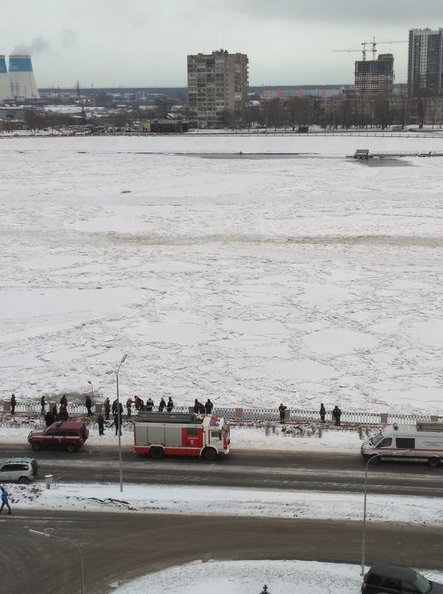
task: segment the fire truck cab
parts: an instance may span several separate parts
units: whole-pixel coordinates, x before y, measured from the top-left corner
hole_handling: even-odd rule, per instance
[[[159,459],[167,455],[199,457],[209,461],[215,461],[220,454],[229,454],[230,438],[229,427],[223,418],[212,415],[200,415],[193,413],[154,412],[140,411],[134,422],[134,450],[137,454],[150,456],[155,459]]]

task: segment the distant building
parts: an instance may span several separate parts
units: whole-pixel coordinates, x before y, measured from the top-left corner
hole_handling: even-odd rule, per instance
[[[190,120],[196,122],[197,127],[218,127],[226,125],[226,119],[239,117],[246,105],[248,94],[248,56],[240,53],[231,54],[224,50],[220,50],[207,54],[188,55],[187,60],[188,82],[188,103]]]
[[[425,96],[434,96],[443,94],[443,28],[437,30],[425,29],[410,29],[409,34],[408,79],[408,92],[410,97]]]
[[[391,95],[393,91],[394,75],[394,58],[392,54],[380,54],[377,60],[363,60],[355,62],[355,80],[354,85],[356,92],[360,95]]]
[[[19,101],[24,101],[30,99],[38,99],[39,95],[32,67],[31,56],[27,55],[9,55],[9,68],[7,69],[5,55],[0,55],[0,101],[10,100]]]
[[[39,95],[32,67],[31,56],[27,55],[9,55],[9,78],[11,89],[11,94],[12,98],[17,100],[34,99],[39,98]]]

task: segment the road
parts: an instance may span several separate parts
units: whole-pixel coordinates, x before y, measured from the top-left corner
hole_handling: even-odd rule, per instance
[[[354,454],[272,451],[237,450],[213,463],[204,462],[196,459],[177,458],[158,461],[136,456],[131,450],[123,449],[122,453],[124,482],[139,484],[162,484],[195,485],[253,488],[359,492],[363,490],[365,465],[362,459]],[[51,473],[64,482],[118,482],[119,477],[117,449],[109,447],[84,448],[75,453],[42,451],[34,454],[27,446],[12,446],[0,445],[0,459],[15,455],[37,456],[40,467],[40,477]],[[369,483],[371,492],[381,494],[402,494],[433,497],[441,497],[443,493],[443,466],[433,470],[424,463],[398,461],[369,466]]]
[[[80,560],[78,552],[70,543],[30,534],[29,529],[42,530],[51,527],[57,533],[78,543],[83,553],[85,564],[85,590],[87,594],[103,594],[111,592],[111,586],[154,571],[196,560],[293,559],[360,563],[362,525],[358,522],[348,522],[254,518],[160,515],[137,513],[90,513],[54,511],[46,512],[27,510],[11,516],[0,516],[2,551],[0,558],[1,593],[76,594],[80,591]],[[443,570],[443,528],[426,527],[392,523],[370,524],[368,528],[367,562],[384,561]]]
[[[72,544],[30,534],[28,529],[42,530],[53,529],[56,534],[71,539],[80,545],[85,559],[86,593],[103,594],[111,591],[111,586],[156,570],[199,559],[297,559],[360,563],[362,522],[260,518],[192,516],[130,512],[111,513],[26,510],[14,510],[13,516],[0,516],[0,533],[6,552],[0,556],[1,592],[52,594],[75,594],[80,592],[80,556]],[[364,462],[356,455],[298,452],[277,452],[237,451],[215,463],[184,459],[166,459],[159,461],[136,457],[131,451],[123,449],[124,479],[127,483],[232,486],[247,488],[310,489],[329,491],[361,492],[364,478]],[[443,570],[443,527],[371,522],[368,526],[367,562],[384,561]],[[116,448],[84,448],[74,454],[44,451],[37,454],[41,475],[54,474],[66,482],[118,482],[118,462]],[[443,468],[432,469],[424,464],[399,462],[370,466],[369,487],[371,493],[423,495],[433,497],[442,497]],[[1,445],[0,457],[33,454],[27,447]]]

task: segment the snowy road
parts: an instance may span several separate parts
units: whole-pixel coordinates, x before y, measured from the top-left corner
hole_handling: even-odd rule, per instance
[[[78,559],[69,543],[35,537],[29,534],[28,529],[42,530],[50,527],[81,545],[85,560],[85,590],[96,594],[109,593],[110,586],[158,570],[196,560],[296,559],[344,562],[358,564],[360,560],[361,536],[361,522],[256,518],[233,518],[208,516],[192,517],[134,513],[52,512],[26,510],[15,516],[0,519],[2,539],[8,543],[8,563],[14,566],[24,559],[38,558],[40,563],[29,565],[26,572],[3,572],[2,587],[12,593],[18,586],[21,592],[39,591],[48,594],[72,594],[79,578]],[[368,563],[381,560],[442,570],[443,548],[443,528],[389,523],[371,525],[368,531]],[[57,562],[57,571],[53,572],[55,558]],[[5,563],[5,557],[1,556],[0,565]]]

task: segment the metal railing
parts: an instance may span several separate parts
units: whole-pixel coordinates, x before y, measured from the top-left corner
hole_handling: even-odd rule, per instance
[[[443,416],[428,414],[405,414],[394,412],[350,411],[342,410],[341,424],[348,426],[377,426],[395,423],[402,424],[414,424],[418,422],[443,422]],[[243,423],[280,422],[279,410],[273,408],[261,408],[247,407],[215,406],[213,410],[214,414],[225,418],[231,422]],[[285,422],[295,424],[318,423],[320,419],[318,410],[296,408],[285,410]],[[41,417],[41,408],[38,402],[26,401],[17,404],[15,410],[15,418],[17,422],[33,421]],[[68,412],[70,417],[87,417],[85,404],[73,403],[68,405]],[[3,401],[1,417],[1,422],[13,420],[10,410],[10,401]],[[192,406],[174,406],[174,412],[192,412]],[[93,410],[94,416],[104,413],[102,403],[94,405]],[[325,418],[327,423],[333,423],[332,411],[327,411]],[[131,413],[132,417],[136,417],[138,411],[133,407]]]

